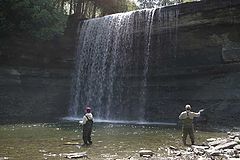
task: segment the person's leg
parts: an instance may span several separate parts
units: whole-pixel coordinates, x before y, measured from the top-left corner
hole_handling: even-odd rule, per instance
[[[186,145],[187,131],[187,129],[183,127],[182,130],[182,140],[184,145]]]
[[[88,135],[87,139],[90,145],[91,143],[92,145],[91,135],[92,129],[90,127],[88,131]]]
[[[194,131],[193,127],[189,129],[189,134],[191,141],[191,142],[193,146],[195,142]]]
[[[84,126],[83,129],[83,138],[82,136],[84,144],[87,144],[88,136],[87,130]]]

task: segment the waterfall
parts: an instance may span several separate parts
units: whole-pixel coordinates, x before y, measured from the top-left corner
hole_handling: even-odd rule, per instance
[[[145,44],[144,53],[144,63],[143,76],[140,99],[139,114],[138,118],[140,121],[144,121],[145,119],[145,111],[146,101],[147,83],[147,76],[148,72],[150,51],[151,39],[152,29],[154,14],[156,10],[156,8],[153,9],[147,10],[146,9],[146,13],[144,19],[148,20],[147,21],[144,32],[144,46]]]
[[[74,116],[76,117],[82,113],[85,105],[93,106],[95,118],[111,120],[137,120],[144,121],[147,98],[147,93],[149,65],[151,62],[150,58],[152,53],[151,49],[152,43],[152,36],[154,21],[155,17],[161,15],[160,9],[147,9],[132,12],[122,13],[107,16],[84,21],[79,27],[79,37],[77,45],[75,71],[73,77],[72,96],[70,110],[70,116]],[[140,77],[136,83],[130,79]],[[135,90],[131,86],[137,86]]]
[[[119,76],[121,74],[121,70],[116,67],[120,67],[123,71],[126,65],[127,61],[127,57],[126,57],[128,50],[132,48],[132,39],[130,34],[133,28],[132,12],[118,14],[107,16],[101,18],[93,19],[85,21],[81,27],[79,35],[80,36],[79,41],[77,48],[76,61],[76,72],[74,76],[73,97],[72,102],[71,115],[76,116],[79,114],[79,106],[83,106],[87,104],[94,106],[96,116],[100,118],[108,119],[113,117],[110,117],[110,108],[113,104],[114,88],[115,82],[117,79],[117,75]]]

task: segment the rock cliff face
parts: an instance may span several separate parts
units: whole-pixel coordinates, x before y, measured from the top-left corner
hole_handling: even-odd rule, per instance
[[[78,68],[75,85],[74,99],[76,103],[71,106],[75,106],[73,115],[81,114],[81,107],[85,104],[89,103],[95,106],[97,116],[106,119],[114,119],[158,121],[176,121],[179,114],[184,108],[185,104],[190,103],[195,111],[201,108],[207,109],[203,117],[205,122],[216,123],[220,122],[222,124],[229,120],[233,121],[238,119],[237,114],[240,111],[238,107],[230,107],[238,104],[236,97],[239,69],[239,56],[240,40],[238,28],[240,27],[240,2],[235,0],[229,1],[217,1],[204,1],[150,10],[142,10],[131,13],[119,14],[91,20],[83,22],[79,43],[77,60]],[[234,89],[236,94],[231,94]]]
[[[4,67],[0,67],[0,86],[1,90],[0,97],[1,104],[0,117],[0,121],[5,123],[6,122],[33,121],[38,121],[42,122],[55,120],[60,117],[64,116],[68,113],[71,78],[69,70],[57,69],[42,69],[36,68]]]
[[[240,1],[205,1],[200,2],[171,7],[163,9],[163,13],[169,10],[174,11],[178,15],[177,20],[173,20],[173,24],[169,25],[167,34],[172,32],[176,37],[170,36],[170,41],[174,44],[162,45],[161,37],[166,31],[157,30],[158,23],[155,25],[153,38],[152,51],[154,54],[150,59],[152,65],[150,70],[149,85],[151,89],[148,89],[150,106],[148,116],[145,117],[175,118],[182,109],[186,103],[192,104],[194,111],[203,108],[207,108],[204,117],[212,123],[218,124],[229,124],[229,121],[234,122],[239,121],[239,117],[237,116],[240,112],[239,102],[239,69],[240,33],[238,29],[240,26]],[[168,50],[163,54],[159,54],[162,48]],[[154,112],[155,116],[149,115]],[[163,40],[168,40],[168,37]],[[169,48],[174,48],[169,51]]]
[[[0,46],[0,103],[1,101],[0,110],[0,123],[13,122],[19,122],[30,121],[37,122],[54,121],[67,115],[69,106],[71,85],[72,78],[73,58],[75,47],[74,39],[75,39],[73,26],[68,26],[65,35],[52,41],[44,42],[34,41],[23,34],[14,35],[4,39],[3,43]],[[0,40],[3,40],[1,36]]]
[[[149,120],[156,120],[173,119],[177,120],[178,115],[184,108],[185,104],[189,103],[193,106],[193,110],[197,111],[202,108],[206,109],[202,120],[217,124],[229,124],[230,121],[234,123],[240,120],[238,116],[240,112],[239,102],[240,91],[238,86],[240,71],[239,57],[240,49],[240,32],[238,28],[240,28],[240,2],[235,0],[231,1],[223,1],[218,0],[214,1],[205,1],[193,3],[188,3],[164,8],[154,16],[152,36],[150,49],[151,53],[149,59],[149,73],[147,79],[147,103],[145,117]],[[136,53],[142,54],[142,43],[135,39]],[[125,97],[130,97],[131,93]],[[169,21],[165,23],[164,19]],[[136,32],[133,34],[141,34]]]
[[[194,111],[202,108],[206,108],[205,118],[212,123],[229,124],[229,121],[234,122],[239,121],[238,113],[240,113],[239,100],[239,69],[240,33],[238,28],[240,28],[240,1],[203,1],[200,2],[170,7],[162,9],[161,13],[167,13],[172,12],[177,15],[175,19],[170,20],[170,24],[164,24],[158,21],[153,26],[152,54],[150,58],[150,72],[148,80],[149,103],[149,107],[145,116],[153,118],[167,119],[170,117],[174,119],[187,103],[192,104]],[[168,25],[167,30],[165,30],[164,25]],[[167,41],[169,43],[163,44]]]
[[[203,117],[210,123],[232,125],[236,125],[239,120],[240,108],[240,84],[239,86],[240,76],[240,1],[236,0],[210,0],[167,7],[156,10],[156,14],[154,14],[151,35],[151,44],[149,48],[150,54],[148,61],[148,72],[146,76],[145,101],[145,110],[144,119],[150,121],[176,121],[179,114],[184,108],[185,104],[190,103],[195,111],[201,108],[207,109]],[[1,89],[0,96],[1,107],[0,114],[0,119],[35,119],[42,120],[51,119],[67,115],[70,98],[71,80],[72,67],[62,67],[62,65],[54,65],[55,69],[51,69],[44,64],[51,64],[51,61],[47,58],[43,65],[31,67],[31,65],[20,64],[17,66],[10,65],[6,62],[1,68],[0,77],[0,85]],[[129,57],[131,61],[127,67],[125,76],[119,77],[122,81],[124,85],[124,93],[121,98],[124,112],[126,117],[131,117],[132,113],[136,111],[138,106],[142,82],[143,78],[142,73],[144,66],[144,47],[143,36],[144,28],[138,28],[131,33],[133,38],[133,44],[134,48]],[[70,58],[59,58],[65,61]],[[111,109],[117,112],[118,107]],[[0,51],[2,55],[6,51]],[[14,59],[8,56],[8,60]],[[70,48],[74,48],[69,44]]]

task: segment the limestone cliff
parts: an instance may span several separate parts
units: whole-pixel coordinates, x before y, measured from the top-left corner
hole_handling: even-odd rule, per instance
[[[183,110],[186,103],[190,103],[195,111],[204,107],[206,110],[205,116],[209,123],[232,125],[230,124],[238,125],[240,110],[240,87],[239,83],[240,79],[240,1],[236,0],[210,0],[167,7],[158,10],[154,16],[153,28],[152,28],[150,52],[146,89],[146,105],[144,119],[151,121],[177,121],[178,114]],[[16,44],[20,50],[7,49],[1,50],[0,85],[1,89],[0,94],[0,100],[1,104],[0,115],[1,120],[21,119],[26,120],[46,120],[64,116],[68,114],[72,78],[74,53],[69,54],[69,52],[74,51],[74,44],[71,40],[64,43],[69,50],[58,44],[48,47],[46,56],[25,54],[24,45],[30,46],[30,42],[27,44]],[[144,57],[144,48],[143,35],[144,29],[139,28],[132,32],[134,48],[129,57],[131,61],[127,67],[127,71],[124,77],[120,77],[124,83],[124,92],[122,98],[125,112],[124,116],[131,117],[132,113],[138,109],[139,97],[139,90],[141,90],[142,72]],[[40,48],[33,44],[29,53],[36,53],[40,50],[44,51],[45,48]],[[51,59],[47,55],[51,55],[51,51],[57,51],[62,52],[59,57],[55,54]],[[117,107],[111,109],[117,111]],[[59,46],[60,50],[55,48]]]

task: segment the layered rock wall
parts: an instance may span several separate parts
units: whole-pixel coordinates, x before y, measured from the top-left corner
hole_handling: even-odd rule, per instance
[[[239,55],[240,47],[240,2],[235,0],[231,1],[217,1],[204,1],[173,6],[159,9],[155,12],[150,43],[150,50],[148,67],[146,92],[145,119],[151,121],[178,121],[178,115],[183,110],[185,105],[189,103],[193,106],[193,110],[197,111],[202,108],[207,109],[201,118],[197,120],[213,124],[228,124],[232,121],[235,126],[239,120],[238,116],[240,112],[239,102],[240,91],[238,86],[240,73]],[[144,29],[138,28],[133,31],[134,47],[132,55],[132,62],[124,78],[126,90],[123,100],[127,107],[126,111],[130,118],[134,111],[131,106],[138,104],[142,86],[143,75],[142,70],[144,67],[144,39],[143,35]]]
[[[179,114],[184,108],[185,104],[190,103],[195,111],[201,108],[206,109],[204,122],[217,124],[236,125],[239,120],[240,106],[240,66],[239,62],[240,58],[239,54],[240,48],[240,2],[237,0],[210,0],[200,2],[190,3],[162,8],[160,14],[155,14],[152,32],[150,49],[151,53],[149,59],[149,69],[147,74],[145,119],[149,121],[176,121]],[[0,51],[1,55],[4,55],[5,59],[1,56],[0,78],[0,103],[0,121],[17,120],[48,120],[68,115],[68,107],[69,107],[73,62],[68,60],[74,59],[72,54],[68,54],[75,49],[72,41],[65,42],[70,49],[64,50],[63,45],[59,51],[63,52],[59,58],[61,62],[60,64],[56,55],[49,59],[52,50],[40,61],[41,54],[34,56],[25,55],[23,50],[16,50],[9,48]],[[144,67],[143,62],[143,42],[139,40],[144,30],[138,29],[133,34],[133,46],[135,46],[131,57],[132,63],[128,67],[125,77],[120,77],[124,83],[124,91],[122,101],[126,115],[123,115],[131,118],[132,113],[138,109],[139,97],[143,78],[141,72]],[[44,48],[39,48],[34,45],[30,53],[37,53],[40,49],[44,53]],[[19,44],[18,49],[24,48],[24,44]],[[67,65],[62,65],[66,62],[70,63]],[[117,111],[118,107],[111,109]],[[34,65],[36,61],[40,65]],[[31,46],[29,41],[27,45]]]
[[[52,121],[67,115],[68,111],[71,83],[71,78],[69,70],[59,69],[50,69],[46,70],[37,68],[11,67],[1,67],[0,70],[0,100],[1,104],[0,117],[0,122],[4,123],[7,122],[19,122],[30,121],[47,122]]]

